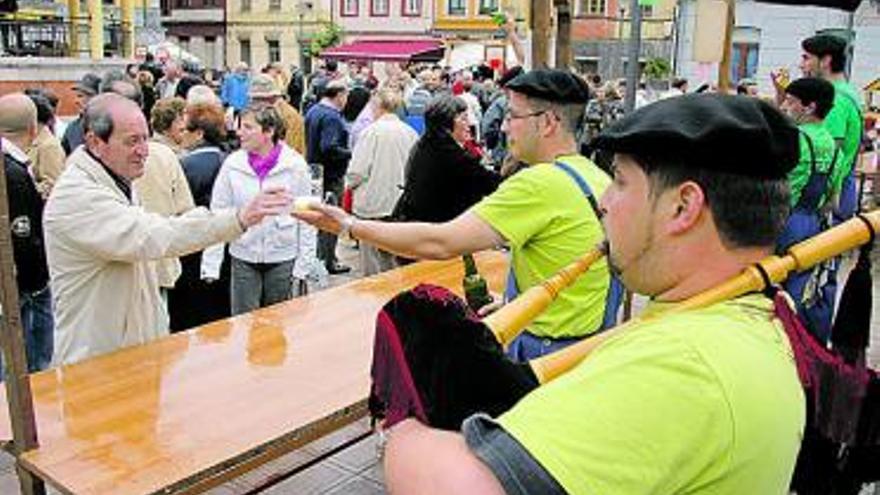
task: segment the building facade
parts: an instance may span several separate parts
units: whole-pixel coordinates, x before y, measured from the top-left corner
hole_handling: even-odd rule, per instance
[[[500,11],[516,20],[518,29],[522,35],[529,21],[529,2],[525,0],[435,0],[433,31],[435,35],[445,40],[447,48],[445,64],[457,69],[487,61],[497,60],[501,66],[509,66],[516,63],[503,31],[491,18],[494,13]]]
[[[736,0],[736,23],[732,39],[732,49],[731,80],[734,84],[741,79],[751,79],[758,83],[760,93],[768,95],[774,93],[769,72],[779,68],[788,68],[792,78],[800,77],[798,66],[801,54],[800,43],[802,39],[821,32],[831,32],[846,36],[850,13],[842,11],[817,7],[780,5],[760,3],[750,0]],[[878,3],[870,0],[864,0],[853,16],[853,53],[851,81],[861,89],[877,76],[880,66],[880,8]],[[695,39],[696,9],[696,0],[682,0],[679,27],[680,34],[676,56],[676,73],[698,84],[702,82],[717,83],[718,63],[696,63],[693,56]]]
[[[227,46],[226,61],[228,66],[232,67],[239,62],[246,62],[248,66],[257,70],[273,62],[280,62],[288,67],[292,65],[302,66],[304,58],[308,57],[308,47],[314,35],[331,23],[338,22],[338,0],[227,0],[226,13],[227,28],[226,37]]]
[[[335,0],[338,14],[337,23],[342,27],[345,42],[369,39],[422,39],[430,37],[433,19],[432,12],[434,4],[433,0]]]
[[[166,29],[166,38],[197,57],[201,60],[205,68],[216,69],[223,69],[225,61],[226,27],[225,18],[225,8],[226,0],[161,0],[162,22]]]
[[[629,0],[573,0],[574,16],[572,27],[572,46],[575,69],[582,73],[600,75],[604,80],[625,77],[630,27]],[[668,60],[672,58],[676,9],[676,0],[657,0],[654,6],[642,6],[642,47],[640,61],[642,65],[650,58],[663,58]]]

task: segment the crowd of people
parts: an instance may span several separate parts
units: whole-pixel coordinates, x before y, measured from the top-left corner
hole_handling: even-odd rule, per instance
[[[39,87],[0,97],[0,123],[17,277],[30,371],[69,363],[293,298],[352,268],[336,259],[339,236],[358,241],[362,272],[368,276],[417,259],[443,259],[502,245],[510,249],[510,276],[503,300],[512,300],[606,239],[610,253],[558,297],[506,350],[512,360],[525,361],[554,352],[614,324],[620,284],[653,300],[647,312],[706,290],[752,263],[851,216],[855,210],[854,167],[863,130],[858,98],[843,76],[847,46],[832,36],[820,35],[803,41],[802,78],[788,83],[776,78],[776,104],[753,95],[692,94],[685,80],[676,80],[665,96],[625,116],[619,85],[561,70],[511,68],[500,73],[483,65],[455,72],[436,65],[416,64],[374,74],[369,66],[326,61],[311,75],[273,63],[255,74],[242,62],[226,75],[187,73],[174,61],[133,65],[124,71],[85,75],[76,85],[78,116],[60,126],[55,95]],[[498,419],[476,414],[456,432],[434,430],[409,419],[394,428],[387,454],[387,483],[396,492],[541,493],[783,493],[788,488],[804,426],[805,403],[784,334],[772,322],[772,302],[754,294],[685,315],[654,321],[602,348],[588,364],[530,395]],[[839,265],[835,261],[791,279],[786,285],[810,331],[824,343],[829,339]],[[322,203],[307,211],[293,211],[294,198],[320,196]],[[498,307],[501,299],[479,311],[484,315]]]

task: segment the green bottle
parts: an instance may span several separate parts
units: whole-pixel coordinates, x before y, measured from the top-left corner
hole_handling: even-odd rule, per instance
[[[463,280],[463,286],[466,302],[475,311],[493,301],[489,294],[487,284],[484,278],[478,273],[474,257],[470,254],[464,254],[462,257],[465,268],[465,274]]]

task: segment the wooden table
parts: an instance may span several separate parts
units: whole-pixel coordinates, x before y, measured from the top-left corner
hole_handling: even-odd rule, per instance
[[[391,296],[420,282],[435,283],[460,293],[463,265],[458,259],[442,262],[422,262],[237,317],[224,320],[148,343],[31,376],[40,447],[21,456],[23,466],[66,494],[103,494],[198,493],[277,457],[365,415],[375,318],[379,309]],[[478,266],[494,291],[501,291],[506,271],[506,257],[497,251],[478,254]],[[11,439],[6,406],[0,413],[0,439]]]

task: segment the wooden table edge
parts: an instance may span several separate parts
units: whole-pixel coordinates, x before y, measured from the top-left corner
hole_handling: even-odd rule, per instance
[[[202,493],[240,476],[276,459],[355,422],[368,414],[367,398],[340,409],[330,415],[286,433],[277,438],[251,448],[240,454],[181,479],[174,483],[151,492],[143,492],[144,495],[186,495]],[[29,460],[29,456],[34,450],[20,455],[20,464],[27,470],[45,481],[65,495],[77,495]]]

